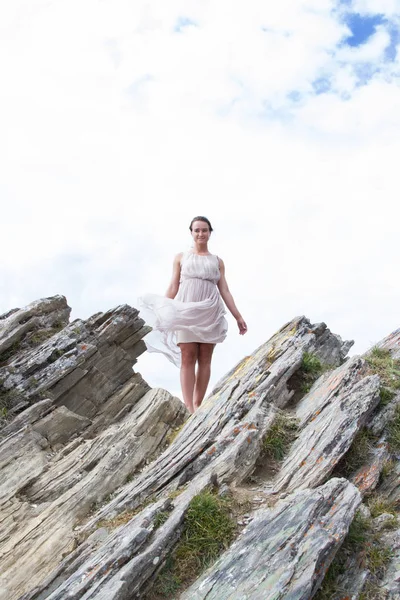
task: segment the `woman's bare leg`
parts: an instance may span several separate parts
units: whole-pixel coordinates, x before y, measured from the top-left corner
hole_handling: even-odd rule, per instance
[[[193,404],[194,410],[200,407],[205,395],[209,381],[211,372],[211,360],[215,344],[201,343],[199,345],[198,358],[197,356],[198,365],[195,382],[193,400]]]
[[[195,380],[195,366],[199,350],[199,344],[195,342],[183,343],[179,344],[181,352],[181,363],[180,378],[183,397],[185,404],[190,413],[194,413],[193,399]]]

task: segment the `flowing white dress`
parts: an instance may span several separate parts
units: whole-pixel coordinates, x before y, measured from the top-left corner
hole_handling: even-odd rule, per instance
[[[144,340],[147,348],[150,352],[161,352],[179,368],[181,363],[181,355],[178,344],[186,342],[219,343],[225,339],[228,326],[225,317],[225,308],[217,286],[220,277],[219,260],[216,255],[199,255],[190,251],[183,254],[181,260],[181,272],[179,289],[176,297],[172,299],[153,294],[146,294],[138,299],[140,315],[152,328],[152,332],[147,335]]]

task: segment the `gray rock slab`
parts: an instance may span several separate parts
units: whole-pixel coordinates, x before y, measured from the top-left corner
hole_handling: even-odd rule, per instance
[[[320,378],[296,408],[295,414],[299,421],[299,434],[281,468],[274,485],[274,492],[287,492],[308,487],[315,487],[324,481],[349,448],[358,431],[366,422],[379,401],[379,392],[380,382],[378,376],[365,376],[364,360],[355,356],[336,369],[327,376]]]
[[[56,560],[40,567],[34,553],[45,538],[61,551],[67,553],[71,523],[65,524],[62,517],[71,504],[68,494],[73,494],[73,515],[84,513],[81,496],[84,489],[86,501],[104,498],[109,489],[115,489],[115,480],[109,481],[110,471],[114,474],[118,463],[118,475],[133,477],[115,496],[94,511],[93,515],[79,527],[79,536],[91,535],[96,527],[137,508],[153,496],[165,502],[171,490],[186,488],[176,500],[170,517],[154,536],[145,536],[139,555],[127,553],[125,545],[111,550],[107,539],[98,550],[104,558],[97,563],[95,579],[89,578],[84,592],[80,587],[80,597],[130,598],[132,594],[139,594],[179,536],[186,508],[194,494],[216,479],[221,483],[239,482],[251,472],[260,453],[264,435],[272,423],[278,406],[287,405],[295,391],[291,385],[291,378],[300,368],[304,352],[318,352],[329,358],[335,364],[339,360],[345,344],[322,324],[314,326],[304,317],[299,317],[285,326],[270,340],[241,362],[222,380],[196,413],[191,416],[174,441],[161,455],[146,466],[151,456],[136,463],[139,470],[132,468],[132,455],[137,461],[141,457],[130,451],[125,459],[117,452],[118,446],[112,436],[115,427],[122,427],[126,420],[137,418],[136,436],[141,436],[143,445],[151,437],[154,424],[150,418],[140,420],[140,410],[148,414],[148,398],[144,397],[136,403],[126,417],[105,430],[101,444],[88,439],[51,466],[26,492],[27,498],[34,503],[50,502],[48,513],[40,515],[41,523],[33,545],[23,547],[14,534],[17,545],[9,548],[14,556],[14,565],[29,564],[27,571],[19,580],[7,562],[7,572],[13,579],[12,589],[27,590],[29,585],[41,585],[40,599],[50,592],[50,584],[44,589],[41,583],[48,574],[53,594],[67,594],[66,581],[72,576],[66,565],[80,565],[85,574],[92,573],[90,551],[86,556],[84,543],[69,552],[62,568]],[[87,322],[89,328],[104,326],[105,341],[114,329],[100,315]],[[107,472],[100,461],[104,453],[104,447],[113,447],[113,462],[108,462]],[[76,578],[68,583],[68,594],[75,593]],[[114,556],[114,567],[108,572],[105,561]],[[22,528],[20,534],[25,541],[31,536],[30,531]],[[105,408],[108,402],[116,408],[122,403],[109,400],[101,404]],[[55,516],[58,520],[58,532],[53,531]],[[165,416],[160,415],[159,421],[165,421]],[[65,535],[60,542],[60,531]],[[77,482],[79,472],[83,478]],[[128,437],[124,430],[123,439]]]
[[[333,479],[317,489],[297,492],[280,502],[272,509],[262,509],[255,514],[254,518],[227,552],[181,596],[181,600],[276,600],[280,598],[294,600],[308,600],[314,595],[346,534],[361,499],[359,492],[351,483],[343,479]]]
[[[49,461],[48,452],[48,440],[35,431],[24,430],[13,434],[0,442],[0,505],[14,496],[19,493],[28,485],[37,479],[45,470]]]
[[[86,541],[74,554],[63,562],[40,587],[23,596],[22,600],[63,600],[67,597],[71,600],[82,600],[88,598],[103,600],[142,598],[142,586],[151,578],[176,543],[180,535],[185,514],[192,498],[212,482],[204,477],[191,483],[185,491],[175,499],[162,499],[145,508],[138,514],[100,540],[93,539],[92,533]],[[169,517],[163,525],[154,532],[154,519],[160,511],[169,512]]]
[[[72,437],[79,433],[91,424],[90,420],[71,411],[64,406],[57,408],[50,414],[38,421],[32,426],[33,430],[39,432],[42,436],[46,438],[51,446],[58,444],[64,444],[70,441]]]
[[[74,552],[77,542],[76,529],[91,512],[130,477],[158,454],[165,445],[168,434],[181,424],[187,415],[184,405],[164,390],[152,390],[140,399],[123,421],[110,426],[93,439],[85,441],[60,458],[56,455],[46,463],[46,470],[41,464],[41,472],[31,473],[24,466],[25,480],[18,483],[19,487],[24,484],[23,494],[27,502],[38,507],[38,512],[28,519],[25,512],[14,512],[14,533],[2,545],[0,556],[0,587],[4,590],[4,599],[15,600],[28,589],[35,587],[61,562],[63,557]],[[2,524],[0,520],[0,540],[2,536]],[[32,435],[39,436],[38,432],[31,432]]]
[[[130,379],[123,385],[102,404],[96,414],[91,425],[85,435],[91,437],[95,434],[104,429],[111,423],[116,422],[120,420],[127,415],[132,408],[151,388],[143,379],[139,373],[133,373]]]
[[[380,487],[380,491],[387,497],[390,502],[395,503],[400,508],[400,460],[396,459],[393,466],[393,471],[387,476],[383,482]]]
[[[65,407],[80,416],[95,421],[90,435],[94,435],[113,420],[119,412],[121,416],[129,412],[122,410],[126,404],[133,404],[151,388],[131,369],[138,355],[145,351],[145,346],[141,338],[150,330],[139,317],[137,309],[124,305],[84,321],[78,319],[67,325],[70,310],[63,296],[39,300],[23,309],[10,312],[0,320],[0,340],[5,340],[8,348],[10,339],[19,341],[10,355],[0,368],[0,395],[2,403],[8,408],[7,419],[1,419],[0,429],[6,427],[3,438],[32,421],[34,410],[31,405],[41,404],[41,399],[48,397],[57,407]],[[41,343],[30,344],[30,329],[43,328],[38,332],[45,334]],[[131,384],[135,377],[135,390],[130,389],[127,399],[121,393],[127,385]],[[52,417],[45,422],[51,425],[56,417]],[[52,446],[65,442],[61,441],[53,440]],[[88,422],[78,419],[74,422],[82,424]]]
[[[31,303],[23,309],[17,309],[0,319],[0,355],[11,347],[17,342],[29,331],[34,328],[39,327],[43,328],[48,327],[52,327],[56,321],[62,324],[67,324],[71,310],[64,296],[59,295],[38,300]]]
[[[263,437],[273,421],[277,406],[286,406],[295,392],[290,386],[291,377],[300,369],[304,352],[323,351],[326,357],[329,353],[319,338],[323,336],[324,344],[333,348],[333,362],[339,359],[339,350],[344,344],[322,324],[314,326],[304,317],[298,317],[281,329],[267,342],[258,348],[254,353],[238,363],[218,384],[196,413],[191,417],[174,442],[143,474],[139,476],[101,511],[96,515],[95,519],[106,518],[123,510],[133,508],[141,503],[145,497],[169,485],[175,477],[174,486],[180,486],[193,479],[198,473],[212,472],[222,482],[240,481],[252,471],[261,451]]]

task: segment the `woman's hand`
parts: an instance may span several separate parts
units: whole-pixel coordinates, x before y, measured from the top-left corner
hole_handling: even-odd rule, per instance
[[[239,330],[239,334],[242,335],[246,333],[247,331],[247,326],[245,322],[242,317],[237,318],[237,322]]]

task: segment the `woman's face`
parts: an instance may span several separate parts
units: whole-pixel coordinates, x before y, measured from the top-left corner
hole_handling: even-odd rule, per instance
[[[204,243],[208,241],[210,237],[210,232],[208,224],[206,222],[197,220],[192,223],[192,229],[191,233],[193,238],[195,242]]]

